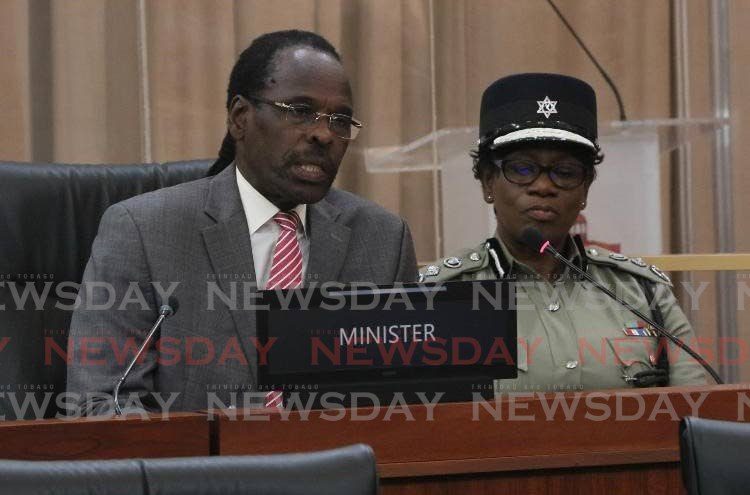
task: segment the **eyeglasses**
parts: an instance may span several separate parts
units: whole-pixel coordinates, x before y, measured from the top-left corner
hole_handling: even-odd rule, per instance
[[[253,101],[270,105],[278,109],[282,112],[284,120],[297,126],[306,127],[313,127],[322,118],[327,118],[329,130],[338,137],[347,140],[352,140],[356,138],[363,126],[361,122],[347,115],[335,113],[327,114],[316,111],[306,104],[292,104],[273,101],[257,96],[248,96],[247,98]]]
[[[493,159],[494,164],[501,169],[505,178],[510,182],[519,185],[530,185],[544,172],[547,174],[553,184],[561,189],[568,190],[574,189],[582,184],[588,178],[589,173],[583,165],[576,163],[558,163],[551,166],[543,166],[530,160],[516,159],[503,160],[501,159]]]

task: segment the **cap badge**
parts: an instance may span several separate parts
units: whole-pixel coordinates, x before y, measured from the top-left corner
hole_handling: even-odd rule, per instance
[[[557,114],[556,106],[557,102],[556,100],[550,100],[548,96],[545,96],[545,99],[541,101],[536,101],[539,107],[536,113],[538,114],[542,114],[548,119],[551,114]]]

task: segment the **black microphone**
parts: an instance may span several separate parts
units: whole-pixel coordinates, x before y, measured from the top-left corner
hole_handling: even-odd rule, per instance
[[[691,356],[710,374],[717,384],[723,384],[722,380],[713,368],[696,352],[681,340],[653,321],[629,303],[620,298],[613,292],[601,284],[568,260],[555,249],[548,240],[545,240],[541,232],[534,227],[527,227],[522,231],[520,240],[528,247],[537,251],[542,254],[549,253],[568,267],[591,283],[600,290],[644,321],[657,331],[659,335],[668,339]],[[648,375],[643,377],[644,381],[636,384],[640,386],[648,386],[658,383],[661,377]],[[650,372],[641,372],[648,374]]]
[[[567,29],[595,66],[612,90],[616,99],[619,111],[619,117],[621,121],[627,120],[623,103],[619,92],[616,86],[608,74],[599,63],[592,53],[584,43],[580,37],[560,11],[558,7],[554,4],[552,0],[547,0],[547,2]]]
[[[122,413],[118,400],[119,389],[132,370],[137,361],[141,355],[147,348],[156,332],[165,319],[174,315],[179,308],[179,302],[174,296],[170,296],[166,304],[159,307],[158,318],[146,337],[141,346],[121,377],[118,380],[114,388],[114,406],[116,415],[121,417]]]

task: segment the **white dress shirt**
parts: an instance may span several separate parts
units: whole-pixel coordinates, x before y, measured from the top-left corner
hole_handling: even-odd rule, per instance
[[[274,249],[281,229],[273,219],[274,215],[280,211],[277,207],[255,189],[237,168],[236,178],[242,204],[247,220],[250,236],[255,273],[259,290],[265,288],[269,278]],[[303,283],[307,269],[309,257],[309,240],[306,233],[306,217],[307,205],[303,204],[294,208],[301,221],[301,225],[297,232],[297,238],[299,242],[302,255],[302,277]]]

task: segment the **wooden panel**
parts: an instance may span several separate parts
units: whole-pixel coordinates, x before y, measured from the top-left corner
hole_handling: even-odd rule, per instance
[[[141,157],[138,52],[136,4],[134,0],[126,1],[75,0],[68,2],[51,2],[52,44],[52,109],[48,109],[48,123],[53,129],[54,160],[61,162],[86,162],[90,163],[139,162]]]
[[[226,132],[226,90],[235,55],[233,5],[230,0],[205,2],[201,0],[161,0],[157,2],[147,2],[148,57],[152,138],[152,156],[155,161],[165,161],[216,157],[222,140]]]
[[[664,271],[719,271],[750,270],[750,254],[698,254],[643,256],[648,263],[654,264]]]
[[[237,0],[235,21],[237,28],[237,33],[242,35],[237,39],[237,47],[240,51],[248,45],[252,39],[263,33],[279,30],[290,29],[315,30],[316,25],[316,5],[314,1],[306,0],[284,0],[283,5],[277,0]]]
[[[542,493],[549,494],[587,494],[628,495],[648,493],[650,495],[670,495],[685,493],[682,483],[678,463],[669,464],[598,468],[588,468],[557,470],[525,471],[444,477],[433,477],[416,479],[381,479],[381,491],[383,495],[409,494],[413,495],[450,494],[463,495],[477,493],[498,493],[514,495],[521,495]]]
[[[28,3],[21,0],[0,1],[0,44],[3,48],[3,55],[0,60],[0,116],[0,160],[9,160],[22,161],[29,160],[31,156],[30,143],[30,113],[29,80],[30,72],[28,24]]]
[[[750,86],[750,32],[746,27],[750,21],[750,6],[747,2],[735,1],[729,3],[730,38],[732,63],[730,87],[732,95],[731,103],[732,109],[732,119],[731,130],[733,165],[733,184],[735,223],[735,250],[740,251],[750,251],[750,215],[746,215],[748,207],[747,191],[750,190],[750,168],[744,164],[744,158],[750,155],[750,128],[747,118],[750,113],[750,100],[745,97],[744,89]],[[737,312],[738,334],[745,342],[750,343],[750,316],[744,307]],[[746,361],[740,364],[741,375],[739,379],[750,382],[750,366]],[[738,283],[747,288],[749,281],[750,273],[738,274]]]
[[[725,385],[709,387],[685,387],[624,391],[547,394],[522,394],[514,398],[483,404],[445,404],[435,407],[432,416],[426,406],[412,406],[407,410],[390,408],[307,412],[231,411],[214,426],[219,454],[273,453],[325,449],[358,442],[368,443],[375,450],[381,476],[402,478],[451,474],[490,473],[519,470],[673,463],[679,460],[678,432],[679,418],[691,414],[715,419],[750,420],[750,386]]]
[[[166,419],[155,416],[148,420],[134,417],[120,419],[94,418],[0,422],[0,433],[3,448],[2,457],[6,459],[51,460],[68,460],[204,456],[209,455],[209,424],[204,415],[189,413],[173,413]]]

